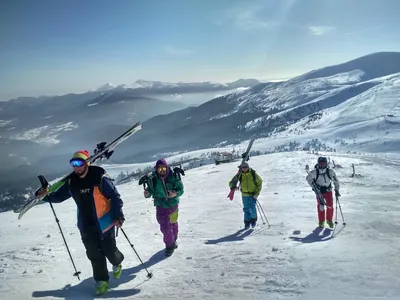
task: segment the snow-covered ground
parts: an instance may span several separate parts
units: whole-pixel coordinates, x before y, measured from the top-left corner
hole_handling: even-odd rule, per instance
[[[180,227],[179,247],[170,258],[164,259],[162,238],[155,217],[155,209],[151,200],[143,199],[142,188],[136,181],[118,186],[125,203],[126,222],[124,228],[146,266],[155,276],[148,281],[145,271],[122,234],[117,239],[118,245],[126,257],[123,274],[119,281],[111,280],[112,290],[101,297],[109,299],[273,299],[330,300],[399,299],[400,291],[399,231],[400,227],[398,193],[400,182],[399,162],[384,158],[338,154],[327,154],[343,167],[336,170],[341,182],[341,205],[347,226],[343,227],[340,213],[337,228],[316,233],[317,215],[316,200],[305,180],[304,164],[314,165],[317,156],[303,152],[286,152],[252,157],[250,163],[264,180],[263,190],[259,199],[266,213],[271,227],[260,222],[254,230],[242,231],[242,206],[239,192],[231,203],[227,198],[228,182],[237,170],[237,163],[205,166],[188,170],[184,178],[185,192],[181,199],[179,222]],[[54,205],[76,265],[81,272],[81,282],[72,276],[74,271],[50,208],[47,204],[34,207],[19,222],[14,212],[1,213],[2,225],[0,229],[0,299],[93,299],[93,284],[90,264],[87,258],[76,225],[76,208],[72,198],[63,203]],[[352,162],[356,167],[356,176],[350,178]],[[129,166],[125,165],[121,169],[127,170]],[[114,171],[119,172],[116,165]]]

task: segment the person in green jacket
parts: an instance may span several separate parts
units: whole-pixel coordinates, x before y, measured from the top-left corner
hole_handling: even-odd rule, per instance
[[[243,162],[240,167],[239,171],[232,179],[229,183],[230,189],[237,189],[237,182],[240,182],[240,188],[242,195],[243,208],[244,216],[244,221],[245,229],[249,229],[251,224],[253,229],[256,225],[257,219],[257,215],[256,202],[262,188],[262,180],[260,176],[251,168],[247,162]]]
[[[155,169],[147,180],[147,187],[144,192],[144,197],[147,198],[153,197],[156,208],[156,218],[160,226],[160,230],[163,235],[163,240],[165,244],[165,255],[170,256],[178,246],[177,244],[178,232],[178,222],[179,198],[184,192],[183,184],[181,180],[168,165],[165,159],[159,159],[156,163]]]

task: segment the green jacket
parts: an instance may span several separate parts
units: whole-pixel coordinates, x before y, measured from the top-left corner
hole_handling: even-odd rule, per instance
[[[171,208],[179,204],[179,197],[184,193],[184,189],[182,181],[177,177],[171,168],[169,168],[169,173],[165,183],[165,188],[164,186],[163,179],[154,171],[149,177],[147,181],[148,188],[149,194],[147,198],[153,197],[154,201],[154,205],[164,208]],[[175,191],[178,195],[174,198],[167,198],[166,190],[171,191]]]
[[[243,196],[258,195],[260,194],[262,187],[262,180],[260,176],[252,169],[250,168],[248,172],[246,173],[241,172],[235,175],[229,183],[229,187],[232,189],[233,188],[237,185],[237,182],[240,182],[240,186],[241,190]]]

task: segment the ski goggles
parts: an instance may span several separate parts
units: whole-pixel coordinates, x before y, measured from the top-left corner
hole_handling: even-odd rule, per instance
[[[167,167],[165,166],[161,166],[157,167],[157,170],[160,171],[166,171],[167,169]]]
[[[70,161],[70,165],[73,167],[82,167],[86,162],[84,160],[80,159],[71,159]]]

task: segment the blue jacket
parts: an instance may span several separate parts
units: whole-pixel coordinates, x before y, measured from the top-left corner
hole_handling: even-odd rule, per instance
[[[82,179],[74,175],[62,186],[56,191],[44,198],[43,202],[60,203],[71,197],[74,199],[78,208],[78,227],[80,231],[84,231],[87,227],[95,225],[99,232],[100,236],[102,236],[115,226],[114,221],[119,218],[123,217],[123,213],[122,209],[123,205],[120,195],[103,168],[96,166],[89,166],[88,174]]]

